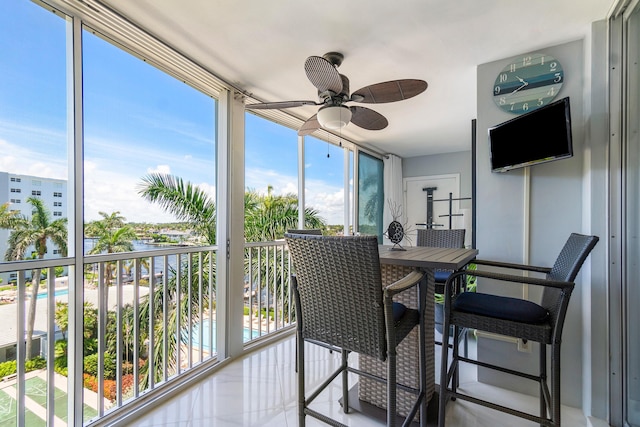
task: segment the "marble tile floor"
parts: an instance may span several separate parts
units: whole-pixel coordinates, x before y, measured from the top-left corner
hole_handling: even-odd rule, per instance
[[[139,418],[129,425],[133,427],[224,427],[229,426],[292,427],[297,425],[295,356],[295,336],[290,336],[264,348],[256,350],[233,362],[214,374]],[[537,424],[462,401],[456,401],[447,406],[447,426],[484,427],[529,427]],[[475,371],[473,367],[461,373],[461,389],[472,390],[492,400],[515,405],[522,410],[537,412],[538,404],[537,398],[478,383],[475,377]],[[338,401],[341,395],[339,378],[313,402],[316,409],[350,426],[383,426],[384,422],[356,412],[344,414]],[[327,373],[332,372],[338,365],[338,355],[320,347],[308,344],[307,357],[307,377],[310,384],[319,384]],[[579,409],[562,407],[563,426],[570,427],[592,426]],[[311,427],[327,425],[307,416],[307,426]],[[470,356],[475,357],[474,339],[470,339]],[[354,384],[357,379],[355,374],[349,384]],[[436,345],[436,355],[440,354],[440,347]]]

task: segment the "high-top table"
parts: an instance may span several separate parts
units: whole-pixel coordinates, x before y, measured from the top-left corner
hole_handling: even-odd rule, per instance
[[[479,252],[475,249],[424,247],[407,247],[403,250],[391,250],[392,246],[379,246],[379,252],[383,285],[389,284],[403,277],[416,268],[420,268],[432,277],[434,269],[459,270],[474,259]],[[415,388],[419,387],[418,366],[419,354],[418,341],[418,328],[415,328],[407,338],[399,345],[397,353],[397,373],[398,383]],[[426,357],[427,401],[430,401],[435,391],[434,346],[434,286],[428,286],[426,298],[425,317],[425,340],[427,347]],[[386,385],[364,377],[360,377],[358,387],[358,399],[381,408],[386,408]],[[359,355],[359,368],[386,378],[386,366],[384,362],[364,355]],[[399,388],[397,406],[399,414],[406,416],[410,410],[415,397],[411,394]],[[417,308],[417,292],[415,288],[397,295],[396,300],[412,308]]]

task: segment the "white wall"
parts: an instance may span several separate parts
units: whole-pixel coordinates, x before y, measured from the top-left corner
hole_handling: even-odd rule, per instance
[[[559,97],[570,96],[571,101],[575,157],[571,159],[531,167],[531,241],[529,263],[550,265],[570,232],[574,231],[598,235],[601,239],[577,278],[577,289],[572,297],[563,341],[562,396],[564,404],[582,408],[585,414],[607,420],[609,409],[608,321],[607,244],[607,155],[608,151],[607,106],[607,26],[605,21],[594,23],[592,40],[579,41],[537,50],[549,53],[560,60],[565,70],[566,82]],[[491,90],[495,77],[510,58],[478,66],[477,175],[478,246],[481,258],[492,258],[517,262],[523,262],[523,171],[513,171],[499,175],[490,173],[487,128],[513,117],[501,111],[494,105]],[[403,177],[451,173],[461,173],[461,195],[471,195],[471,151],[403,159]],[[537,368],[537,346],[532,353],[517,352],[515,345],[482,338],[480,342],[480,354],[484,359],[507,361],[515,367]],[[481,371],[480,381],[537,395],[537,386]]]
[[[440,175],[456,173],[460,173],[460,198],[471,197],[471,185],[472,181],[471,160],[471,132],[469,132],[469,151],[457,152],[426,156],[422,156],[403,159],[403,178],[425,176]],[[460,201],[460,208],[467,209],[471,207],[471,201]]]
[[[480,65],[477,71],[477,109],[478,113],[477,124],[477,247],[481,258],[547,266],[551,266],[562,246],[571,232],[588,233],[591,227],[584,220],[583,212],[584,200],[585,177],[589,176],[589,164],[585,165],[586,135],[585,127],[588,122],[584,109],[585,84],[590,80],[590,68],[585,65],[585,42],[581,40],[535,50],[549,54],[561,61],[565,74],[565,82],[557,99],[569,96],[571,101],[574,158],[529,167],[530,191],[529,212],[525,211],[525,177],[522,169],[500,174],[490,172],[487,129],[514,116],[498,109],[494,103],[491,90],[496,76],[511,58]],[[563,403],[575,407],[583,407],[583,311],[582,307],[584,289],[584,280],[581,272],[569,307],[563,335],[562,394]],[[518,369],[532,369],[534,373],[538,365],[537,347],[530,353],[518,352],[515,344],[480,337],[478,344],[478,355],[480,359]],[[536,395],[539,389],[535,383],[525,380],[517,381],[512,377],[482,369],[478,375],[479,380],[505,388]],[[530,214],[530,226],[527,232],[525,218]],[[479,291],[484,286],[480,282]],[[528,238],[530,243],[525,247]]]

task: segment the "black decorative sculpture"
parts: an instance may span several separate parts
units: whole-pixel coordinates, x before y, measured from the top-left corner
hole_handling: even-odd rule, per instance
[[[404,229],[401,223],[395,220],[389,224],[386,234],[388,238],[394,245],[390,250],[405,250],[400,244],[404,237]]]
[[[393,219],[384,234],[394,245],[390,250],[406,250],[400,244],[405,237],[407,237],[405,228],[399,221],[402,215],[402,206],[396,204],[388,201],[390,208],[391,214]]]

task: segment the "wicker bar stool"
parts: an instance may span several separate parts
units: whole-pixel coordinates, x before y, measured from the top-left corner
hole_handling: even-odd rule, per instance
[[[525,271],[546,274],[545,278],[472,270],[460,271],[452,274],[445,284],[445,306],[444,333],[448,337],[450,324],[455,327],[454,335],[461,328],[471,328],[539,343],[539,373],[535,375],[461,357],[458,353],[458,342],[454,340],[451,366],[448,368],[448,351],[444,345],[442,350],[439,409],[439,426],[444,427],[446,403],[451,398],[458,398],[536,422],[543,426],[560,427],[560,401],[561,337],[568,304],[574,286],[573,282],[585,260],[598,241],[598,237],[573,233],[569,237],[552,268],[479,260],[473,261],[479,266],[490,266],[518,273]],[[536,381],[540,389],[540,415],[538,416],[461,393],[457,389],[455,377],[460,362],[469,363]],[[474,292],[456,292],[457,288],[454,284],[457,276],[466,275],[492,279],[497,283],[524,283],[543,287],[541,304],[517,298]],[[550,346],[551,362],[550,388],[547,383],[547,346]]]
[[[427,282],[427,275],[417,270],[388,286],[382,288],[377,236],[326,236],[291,234],[285,235],[295,272],[291,279],[296,308],[297,335],[298,401],[299,426],[305,426],[305,417],[309,415],[333,426],[344,426],[339,422],[309,407],[315,398],[338,376],[342,374],[342,403],[344,412],[349,413],[348,384],[348,372],[372,378],[372,375],[348,365],[348,353],[354,352],[371,356],[387,363],[387,380],[376,376],[376,380],[387,383],[387,426],[394,426],[396,419],[397,390],[396,377],[396,347],[415,327],[419,328],[420,345],[419,388],[410,390],[417,398],[404,423],[409,424],[419,410],[421,425],[426,425],[426,376],[425,365],[426,351],[424,339],[424,306]],[[339,349],[342,356],[342,365],[309,395],[305,389],[305,341],[320,343]],[[418,290],[418,309],[412,309],[393,301],[393,296],[416,286]]]
[[[450,248],[463,248],[465,240],[465,229],[419,229],[417,232],[417,246]],[[454,271],[448,270],[437,269],[434,271],[435,287],[435,294],[444,294],[444,286],[446,281]],[[464,338],[465,358],[468,353],[468,341],[466,335],[466,330],[462,330],[460,334],[459,338]],[[442,333],[442,319],[436,318],[435,323],[439,333]],[[443,343],[436,341],[435,344],[440,345]]]

